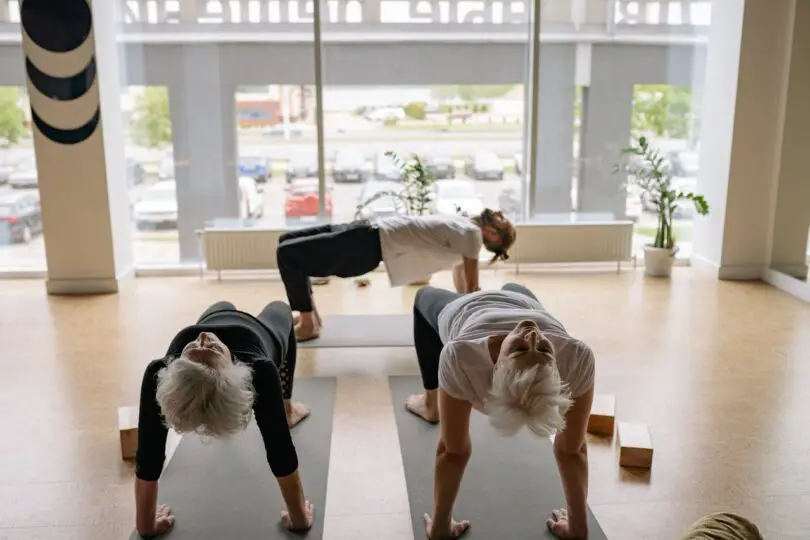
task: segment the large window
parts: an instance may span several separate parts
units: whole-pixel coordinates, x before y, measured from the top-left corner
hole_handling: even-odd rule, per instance
[[[2,86],[0,90],[0,269],[27,269],[42,270],[46,266],[44,245],[42,215],[40,205],[38,176],[30,128],[29,108],[24,90],[20,87]]]

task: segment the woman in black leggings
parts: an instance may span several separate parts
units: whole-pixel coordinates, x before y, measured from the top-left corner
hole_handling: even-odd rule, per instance
[[[310,414],[309,406],[291,401],[297,350],[291,309],[284,302],[270,303],[257,317],[238,310],[230,302],[218,302],[206,310],[194,325],[184,328],[174,337],[164,357],[149,363],[144,374],[141,388],[136,461],[136,528],[141,536],[161,534],[172,528],[174,517],[168,506],[157,507],[158,482],[163,468],[168,426],[180,433],[195,433],[221,439],[244,430],[254,416],[264,441],[269,465],[279,484],[287,509],[282,514],[282,523],[290,530],[307,530],[313,525],[313,506],[305,499],[298,469],[298,458],[289,430]]]
[[[295,324],[295,333],[299,342],[317,337],[323,324],[312,299],[311,277],[356,277],[374,270],[383,262],[392,287],[403,286],[425,278],[439,271],[453,269],[455,282],[459,292],[471,292],[478,289],[478,260],[483,246],[494,255],[490,263],[509,258],[507,252],[517,238],[515,228],[501,213],[486,209],[480,215],[470,217],[461,215],[398,216],[379,219],[373,223],[364,220],[343,224],[318,226],[290,232],[281,236],[277,250],[277,262],[291,308],[301,314]]]

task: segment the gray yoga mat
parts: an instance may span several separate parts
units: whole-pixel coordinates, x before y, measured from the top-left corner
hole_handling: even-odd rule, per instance
[[[285,507],[277,482],[270,471],[262,438],[254,420],[245,431],[226,441],[203,441],[197,436],[184,436],[164,472],[159,484],[159,504],[167,504],[175,514],[175,525],[171,532],[159,538],[170,540],[220,540],[232,538],[242,540],[278,540],[302,537],[283,528],[279,523],[280,513]],[[295,379],[294,399],[312,406],[312,414],[292,430],[299,461],[299,469],[306,496],[315,506],[315,523],[306,538],[316,540],[323,538],[326,495],[335,397],[335,379],[324,377]],[[129,540],[141,540],[136,530]]]
[[[454,506],[454,519],[471,521],[471,527],[463,539],[476,540],[489,540],[498,539],[521,540],[554,539],[545,524],[553,509],[565,507],[564,495],[550,441],[537,439],[524,432],[512,438],[500,437],[489,425],[485,416],[473,410],[470,427],[473,453],[463,478],[459,495]],[[408,396],[422,390],[420,378],[411,376],[394,376],[389,378],[402,454],[415,540],[426,539],[423,514],[433,512],[433,497],[435,453],[440,429],[439,425],[431,425],[406,410],[403,404]],[[605,534],[589,509],[589,540],[607,539]]]
[[[378,314],[376,315],[328,315],[323,317],[323,327],[318,338],[298,343],[299,348],[358,348],[381,347],[413,347],[413,323],[411,314]]]

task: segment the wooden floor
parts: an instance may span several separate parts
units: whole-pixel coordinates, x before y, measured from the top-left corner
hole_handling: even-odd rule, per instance
[[[764,284],[718,282],[689,268],[676,268],[671,281],[645,279],[642,273],[544,272],[519,276],[574,333],[593,347],[597,356],[597,392],[616,394],[618,420],[649,423],[655,447],[655,460],[650,474],[632,474],[619,469],[610,441],[590,440],[590,504],[610,539],[672,539],[699,516],[712,511],[738,511],[760,525],[767,539],[810,539],[810,407],[810,306]],[[208,305],[223,298],[256,313],[268,300],[283,298],[281,285],[273,280],[201,281],[195,278],[141,278],[128,283],[119,295],[82,298],[47,297],[42,282],[0,281],[0,540],[114,540],[127,538],[133,526],[132,467],[119,459],[116,407],[136,403],[140,378],[147,361],[161,355],[174,332],[194,319]],[[385,376],[418,372],[411,349],[301,350],[298,376],[337,375],[338,388],[325,519],[327,540],[378,538],[413,540],[393,410]],[[323,313],[385,313],[409,311],[415,289],[389,289],[383,274],[374,274],[372,287],[357,290],[350,281],[337,281],[315,290]],[[483,287],[495,287],[516,277],[503,270],[482,275]],[[359,464],[372,464],[375,472],[351,490]],[[450,276],[440,275],[434,282],[448,287]]]

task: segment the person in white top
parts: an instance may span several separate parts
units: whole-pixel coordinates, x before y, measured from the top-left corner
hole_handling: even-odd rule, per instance
[[[277,249],[277,263],[291,309],[300,313],[295,320],[295,334],[299,341],[317,338],[323,323],[312,299],[311,277],[357,277],[374,270],[384,261],[391,286],[398,287],[426,278],[439,271],[454,269],[460,293],[478,290],[478,260],[482,245],[494,255],[490,263],[508,259],[508,250],[515,241],[515,228],[501,213],[486,209],[479,215],[470,217],[461,215],[449,216],[437,215],[388,217],[372,222],[364,220],[344,224],[317,226],[289,232],[280,237]]]
[[[570,335],[561,322],[552,316],[529,290],[512,282],[499,290],[461,294],[429,286],[418,290],[413,307],[415,348],[425,392],[410,396],[405,405],[408,410],[431,423],[442,422],[436,460],[434,513],[425,516],[427,533],[430,539],[457,538],[468,529],[469,521],[453,521],[452,510],[471,451],[469,420],[472,409],[487,415],[492,426],[503,435],[514,435],[524,426],[540,438],[554,435],[554,451],[565,493],[567,508],[555,510],[546,525],[555,536],[568,539],[587,538],[587,495],[588,481],[586,429],[593,399],[595,372],[593,352],[586,344]]]

